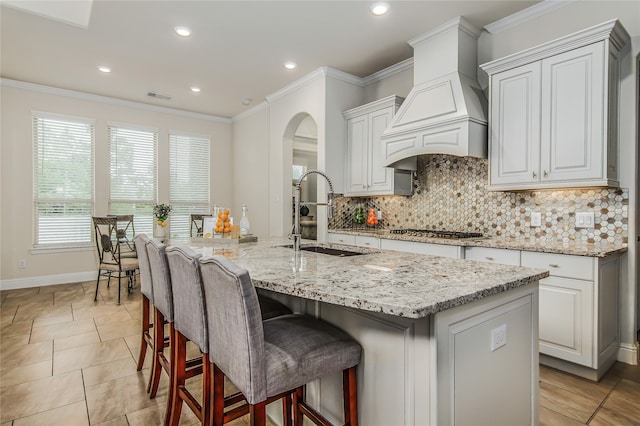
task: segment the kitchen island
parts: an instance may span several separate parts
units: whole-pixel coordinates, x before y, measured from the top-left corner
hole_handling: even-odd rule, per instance
[[[284,239],[245,244],[224,244],[215,241],[193,240],[176,244],[188,245],[205,255],[222,254],[248,270],[257,288],[291,307],[293,311],[313,315],[338,326],[351,334],[363,347],[363,357],[358,369],[359,417],[361,425],[530,424],[537,424],[538,388],[538,281],[549,274],[541,270],[424,255],[349,247],[337,247],[364,253],[356,256],[342,257],[303,251],[296,255]],[[342,421],[341,376],[337,374],[307,386],[308,399],[336,425]],[[277,419],[279,406],[269,412]]]

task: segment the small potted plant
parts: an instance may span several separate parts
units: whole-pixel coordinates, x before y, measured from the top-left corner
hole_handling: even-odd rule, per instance
[[[154,215],[157,221],[156,232],[156,237],[160,238],[164,238],[166,234],[165,227],[166,229],[168,217],[172,210],[171,206],[167,204],[155,204],[154,207]]]

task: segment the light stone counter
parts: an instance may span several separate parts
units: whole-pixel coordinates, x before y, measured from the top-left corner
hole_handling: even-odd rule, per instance
[[[564,242],[553,240],[546,241],[499,237],[489,237],[462,239],[430,238],[400,234],[392,234],[387,230],[378,230],[374,231],[347,229],[328,230],[332,233],[354,235],[371,236],[386,239],[467,247],[482,247],[540,252],[595,257],[605,257],[615,254],[627,252],[627,244],[602,242],[594,243],[589,243],[578,241]]]
[[[300,298],[408,318],[420,318],[534,282],[548,276],[548,272],[543,270],[391,251],[376,250],[331,244],[323,245],[367,253],[359,256],[339,257],[305,251],[296,256],[291,248],[280,247],[291,242],[284,239],[273,239],[256,243],[232,245],[216,245],[215,239],[210,242],[196,241],[183,242],[204,255],[222,254],[249,271],[256,287]]]

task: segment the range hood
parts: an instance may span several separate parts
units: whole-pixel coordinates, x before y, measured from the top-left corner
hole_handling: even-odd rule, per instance
[[[425,154],[446,154],[487,158],[487,101],[476,80],[477,66],[477,41],[480,31],[461,17],[459,17],[407,42],[414,48],[414,85],[382,136],[385,165],[398,168],[407,168],[415,156]]]

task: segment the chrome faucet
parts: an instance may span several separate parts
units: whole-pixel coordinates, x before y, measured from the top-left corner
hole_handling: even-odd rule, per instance
[[[328,207],[327,212],[327,218],[333,218],[333,198],[334,192],[332,183],[329,177],[323,172],[319,170],[309,170],[303,174],[298,181],[295,188],[294,205],[294,222],[293,231],[290,237],[293,241],[293,248],[296,253],[300,252],[301,232],[300,227],[301,183],[309,174],[317,174],[325,178],[329,185],[329,190],[327,196],[327,203],[318,203],[315,205],[325,205]],[[309,202],[304,204],[310,204]]]

